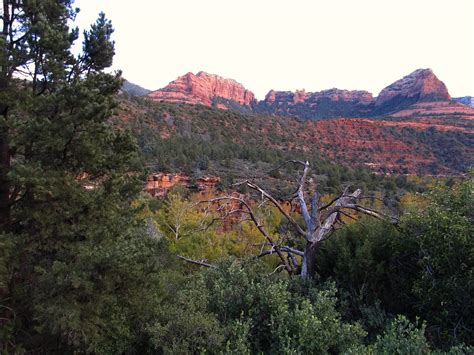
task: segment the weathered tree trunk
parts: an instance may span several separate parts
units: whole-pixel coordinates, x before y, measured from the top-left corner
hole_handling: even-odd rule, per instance
[[[315,276],[316,272],[316,252],[317,250],[316,243],[313,243],[307,242],[302,263],[301,273],[301,277],[304,278],[312,278]]]

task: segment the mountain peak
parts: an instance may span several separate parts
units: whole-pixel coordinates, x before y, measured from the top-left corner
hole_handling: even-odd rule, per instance
[[[209,106],[217,102],[218,108],[228,108],[227,102],[233,102],[243,106],[249,106],[255,98],[253,93],[245,88],[243,85],[232,79],[227,79],[217,75],[208,73],[200,70],[196,75],[190,72],[182,76],[171,82],[165,87],[150,93],[148,97],[154,100],[208,105]]]
[[[426,69],[418,69],[406,76],[396,81],[382,90],[377,98],[375,103],[376,107],[385,107],[384,111],[395,110],[412,104],[417,102],[430,101],[449,101],[451,98],[445,84],[439,80],[432,70],[428,68]]]

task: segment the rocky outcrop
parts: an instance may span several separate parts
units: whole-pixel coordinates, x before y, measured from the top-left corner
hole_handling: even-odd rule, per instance
[[[195,179],[180,173],[171,174],[173,173],[156,173],[148,176],[145,188],[145,191],[155,198],[164,198],[173,187],[182,186],[192,191],[207,192],[215,189],[220,182],[220,178],[216,176],[205,176]]]
[[[193,104],[200,104],[208,106],[214,105],[224,109],[230,107],[231,103],[243,106],[249,106],[255,99],[254,94],[239,83],[231,79],[226,79],[216,75],[206,73],[201,71],[195,75],[190,72],[176,79],[163,88],[149,93],[148,97],[154,100],[171,102],[175,102]]]
[[[366,116],[371,112],[374,102],[372,94],[366,91],[352,91],[336,89],[331,89],[318,92],[307,92],[303,90],[294,92],[284,91],[276,91],[272,90],[266,95],[265,99],[256,105],[256,111],[285,116],[293,116],[305,119],[312,119],[338,117],[361,117]]]
[[[375,104],[375,114],[394,112],[407,107],[415,103],[422,102],[449,101],[451,98],[445,84],[437,78],[431,69],[419,69],[396,81],[382,90],[376,99]]]

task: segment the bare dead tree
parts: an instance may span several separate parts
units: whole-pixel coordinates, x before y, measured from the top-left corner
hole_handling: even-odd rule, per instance
[[[297,250],[286,246],[277,246],[272,240],[270,243],[271,249],[262,252],[256,257],[262,257],[276,252],[282,260],[281,253],[287,253],[290,261],[287,269],[290,273],[301,268],[301,276],[305,278],[312,277],[316,274],[316,252],[321,243],[328,239],[329,237],[336,228],[336,224],[342,221],[341,215],[350,216],[346,211],[350,210],[394,223],[399,222],[396,218],[385,215],[378,211],[373,210],[358,203],[361,198],[362,191],[358,189],[351,193],[346,189],[337,197],[327,204],[321,205],[317,192],[313,193],[308,202],[305,190],[310,166],[309,162],[293,160],[286,162],[302,166],[303,170],[294,196],[298,202],[304,222],[304,226],[302,226],[292,217],[272,195],[254,183],[247,180],[234,185],[237,186],[245,185],[256,191],[265,199],[272,203],[287,220],[294,229],[298,238],[304,238],[305,246],[304,251]],[[301,267],[298,267],[294,255],[302,257],[302,262]],[[258,228],[259,223],[254,222]]]
[[[303,226],[298,223],[276,198],[256,184],[248,180],[242,181],[232,186],[245,186],[259,193],[262,200],[269,201],[286,219],[293,228],[297,238],[303,239],[305,246],[304,250],[298,250],[286,245],[280,245],[267,231],[243,196],[225,196],[199,202],[199,203],[220,204],[218,211],[222,212],[219,217],[212,219],[209,226],[217,220],[224,220],[234,215],[246,216],[242,220],[251,221],[267,241],[262,246],[269,246],[268,250],[263,250],[254,258],[259,258],[269,255],[277,255],[281,261],[280,266],[275,270],[285,269],[290,276],[299,273],[304,278],[313,278],[316,272],[316,255],[318,247],[336,230],[336,225],[342,222],[341,215],[353,219],[353,215],[347,214],[350,210],[393,223],[398,223],[398,219],[361,205],[359,201],[365,199],[361,196],[362,190],[358,189],[351,193],[346,188],[342,193],[327,204],[321,205],[317,191],[312,193],[308,204],[307,199],[307,183],[310,166],[309,162],[294,160],[286,162],[299,165],[303,167],[302,175],[299,179],[297,188],[293,196],[299,205],[304,222]],[[214,267],[211,265],[179,256],[179,258],[191,263],[207,267]],[[300,265],[296,257],[302,259]]]

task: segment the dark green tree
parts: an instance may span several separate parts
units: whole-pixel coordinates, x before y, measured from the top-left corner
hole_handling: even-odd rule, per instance
[[[3,28],[0,42],[0,240],[2,251],[0,255],[0,352],[11,353],[22,349],[39,353],[70,352],[121,353],[131,346],[147,316],[141,312],[146,309],[152,314],[157,263],[156,256],[159,243],[145,234],[145,229],[130,206],[140,188],[136,144],[127,132],[117,129],[110,118],[116,105],[115,96],[121,85],[120,73],[106,74],[103,70],[112,64],[114,49],[112,26],[103,13],[84,35],[83,53],[75,57],[70,49],[80,32],[69,27],[77,13],[72,0],[4,0],[1,9]]]

